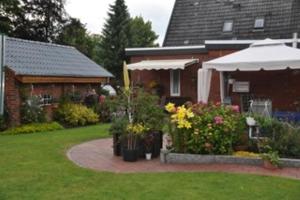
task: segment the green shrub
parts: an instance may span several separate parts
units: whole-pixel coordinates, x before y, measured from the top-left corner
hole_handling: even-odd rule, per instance
[[[125,92],[122,93],[115,98],[110,101],[109,105],[113,114],[117,118],[128,117],[127,115],[129,110],[131,111],[132,119],[132,123],[141,123],[152,131],[161,131],[165,123],[165,117],[164,110],[158,105],[159,101],[158,96],[153,95],[142,90],[141,88],[137,90],[129,91],[130,95]],[[130,96],[130,100],[128,103],[128,94]]]
[[[21,109],[21,122],[24,124],[39,123],[46,122],[45,113],[42,106],[40,106],[40,98],[37,96],[31,96],[22,104]]]
[[[107,98],[102,102],[97,105],[96,105],[94,109],[97,114],[101,116],[101,122],[108,123],[112,121],[111,116],[110,105],[110,101],[109,97],[105,97]]]
[[[56,130],[60,130],[65,129],[60,124],[56,122],[51,122],[53,123],[39,123],[29,124],[14,128],[9,129],[1,133],[0,134],[6,135],[10,135],[27,134],[39,132],[47,132]]]
[[[3,116],[0,116],[0,131],[5,131],[3,130],[7,129],[7,121],[5,117],[6,116],[1,115]]]
[[[60,122],[68,126],[76,127],[77,126],[83,126],[91,124],[95,124],[100,121],[99,120],[99,115],[96,114],[93,110],[86,107],[86,106],[79,104],[75,104],[70,103],[62,105],[58,108],[58,109],[55,114],[55,118]]]
[[[295,127],[292,125],[285,122],[281,122],[276,119],[271,118],[267,118],[256,116],[255,118],[258,123],[260,127],[260,129],[263,135],[269,138],[268,140],[268,144],[273,150],[278,152],[280,157],[293,158],[300,158],[300,129],[299,127]]]

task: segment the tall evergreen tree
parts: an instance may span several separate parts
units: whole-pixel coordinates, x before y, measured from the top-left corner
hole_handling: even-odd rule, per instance
[[[129,46],[130,47],[154,47],[159,45],[154,42],[158,39],[158,35],[152,30],[152,23],[149,21],[143,21],[145,20],[141,17],[133,17],[135,18],[131,18],[130,23]]]
[[[122,68],[122,63],[125,58],[125,47],[127,47],[129,42],[128,38],[129,32],[129,26],[130,16],[126,5],[125,4],[124,0],[116,0],[114,5],[110,5],[108,14],[108,18],[106,22],[102,33],[103,37],[101,44],[101,48],[103,49],[101,57],[102,57],[103,65],[106,68],[116,76],[117,80],[121,80]]]

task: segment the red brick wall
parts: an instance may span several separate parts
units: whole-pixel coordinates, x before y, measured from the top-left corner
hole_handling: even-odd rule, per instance
[[[197,72],[202,66],[202,62],[203,62],[234,52],[231,50],[224,51],[211,51],[207,53],[192,54],[180,55],[166,55],[144,56],[135,56],[131,57],[130,62],[135,63],[144,60],[151,60],[184,59],[199,59],[199,64],[193,65],[188,67],[181,72],[181,97],[187,97],[191,98],[193,102],[197,102]],[[165,70],[153,71],[155,70],[147,71],[146,70],[140,71],[136,70],[131,72],[131,77],[134,83],[134,84],[141,83],[146,86],[152,81],[154,80],[160,83],[164,86],[165,90],[165,94],[168,98],[170,95],[170,70]],[[211,90],[210,100],[215,102],[220,101],[220,89],[219,72],[213,72]]]
[[[19,83],[20,82],[16,81],[14,72],[8,69],[5,72],[5,106],[9,116],[9,120],[10,126],[15,126],[20,124],[20,107],[21,103],[19,89]]]
[[[271,99],[273,103],[274,110],[287,111],[295,111],[297,106],[295,105],[295,101],[300,101],[300,70],[285,70],[283,71],[270,71],[248,72],[234,72],[230,73],[232,77],[238,81],[250,81],[250,93],[253,94],[257,98],[267,99]],[[233,102],[238,105],[240,101],[240,95],[238,94],[230,93],[233,97]]]
[[[92,89],[97,89],[101,84],[74,84],[70,83],[64,84],[59,83],[55,84],[49,83],[51,84],[23,84],[16,80],[15,75],[11,70],[7,69],[5,79],[5,99],[6,109],[8,113],[9,117],[10,124],[12,127],[20,124],[21,115],[20,117],[21,97],[23,94],[26,96],[35,95],[43,95],[47,94],[52,95],[54,99],[58,100],[64,94],[72,92],[73,84],[75,87],[75,91],[81,93],[82,99],[84,99],[85,95]],[[45,106],[44,108],[46,112],[46,116],[49,121],[52,120],[54,108],[53,106]]]

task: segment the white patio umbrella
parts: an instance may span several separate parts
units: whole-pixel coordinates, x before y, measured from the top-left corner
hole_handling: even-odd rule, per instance
[[[268,71],[275,70],[296,69],[300,69],[300,50],[298,49],[287,46],[285,43],[277,40],[265,39],[266,40],[259,41],[252,44],[249,48],[230,54],[226,56],[222,57],[203,63],[203,70],[210,70],[214,69],[220,72],[221,85],[220,87],[221,97],[222,102],[224,98],[224,89],[223,72],[238,71],[257,71],[264,70]],[[211,88],[204,88],[204,92],[209,94]],[[200,84],[204,80],[198,80]],[[207,101],[209,99],[203,99]],[[201,79],[200,75],[198,78]]]
[[[268,71],[273,70],[284,70],[288,68],[293,69],[300,69],[300,50],[295,48],[290,47],[286,45],[282,42],[276,40],[266,39],[252,44],[249,48],[230,54],[226,56],[222,57],[203,63],[203,69],[215,69],[218,71],[237,71],[235,70],[244,71],[257,71],[264,70]]]

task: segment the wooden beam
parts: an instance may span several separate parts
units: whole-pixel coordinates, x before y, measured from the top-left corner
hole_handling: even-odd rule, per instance
[[[106,77],[51,77],[33,76],[16,76],[16,79],[21,82],[24,83],[104,83],[108,82],[109,79]]]

